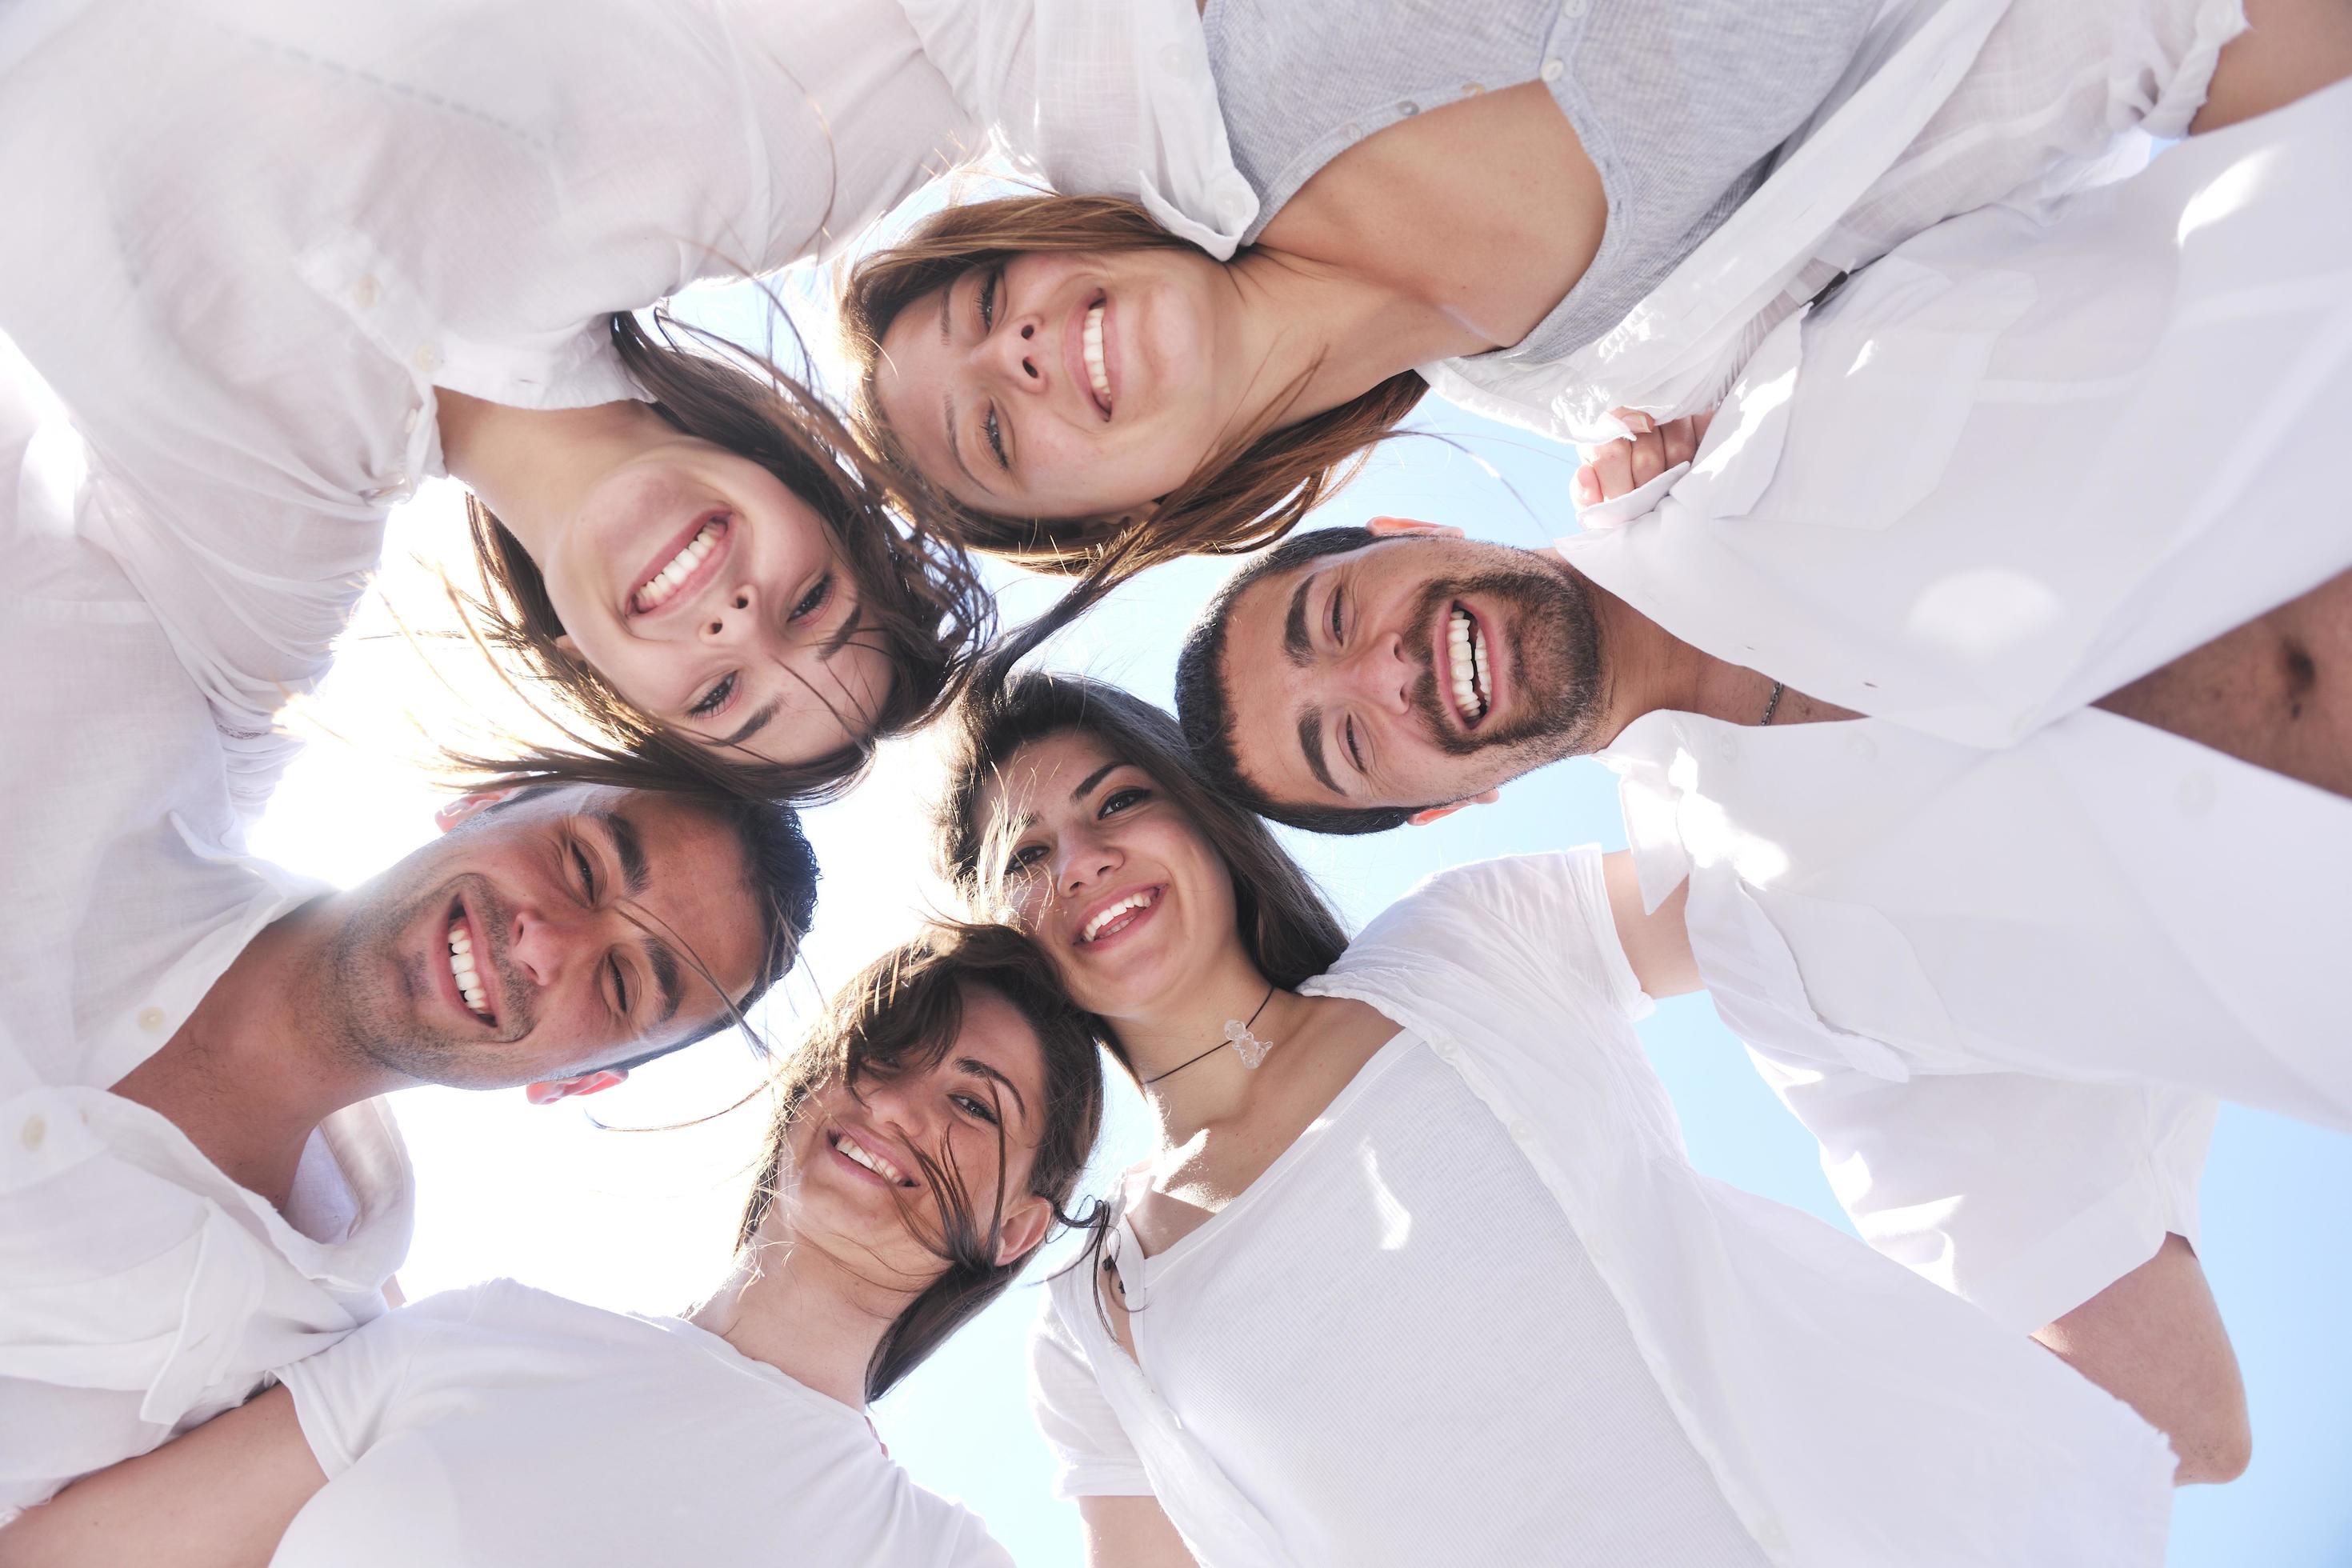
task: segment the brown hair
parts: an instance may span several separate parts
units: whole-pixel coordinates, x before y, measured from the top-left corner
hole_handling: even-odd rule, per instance
[[[952,1047],[962,1027],[965,986],[983,986],[1009,1001],[1037,1035],[1044,1064],[1041,1127],[1027,1186],[1066,1227],[1097,1228],[1098,1215],[1071,1215],[1066,1210],[1099,1131],[1103,1109],[1103,1083],[1095,1026],[1064,993],[1048,959],[1019,931],[997,925],[940,925],[877,959],[846,984],[777,1074],[778,1095],[761,1168],[738,1226],[738,1249],[749,1247],[785,1180],[793,1121],[816,1089],[837,1080],[856,1095],[860,1084],[929,1069]],[[1001,1182],[991,1202],[976,1208],[957,1171],[919,1148],[912,1152],[938,1204],[941,1234],[926,1241],[948,1267],[888,1327],[866,1368],[866,1397],[878,1398],[1009,1287],[1027,1258],[996,1262],[1006,1196]],[[1000,1173],[1007,1144],[999,1121]]]
[[[1201,831],[1232,875],[1238,932],[1252,963],[1269,982],[1288,989],[1328,969],[1347,945],[1343,927],[1312,880],[1278,844],[1265,822],[1212,789],[1192,759],[1175,720],[1163,710],[1108,683],[1066,674],[1028,670],[1001,680],[985,672],[977,677],[950,720],[953,736],[949,785],[936,811],[935,843],[942,870],[974,900],[986,900],[994,878],[989,838],[976,816],[981,792],[1024,745],[1065,733],[1084,733],[1099,740],[1113,755],[1148,773]],[[1133,1069],[1109,1025],[1097,1019],[1098,1034],[1131,1074]]]
[[[870,448],[892,467],[909,508],[959,543],[1040,571],[1116,582],[1162,562],[1194,553],[1243,554],[1277,540],[1353,477],[1372,447],[1391,435],[1428,389],[1418,374],[1402,372],[1341,405],[1283,427],[1244,430],[1167,496],[1140,524],[1125,516],[1055,520],[995,515],[966,507],[917,473],[881,414],[874,385],[883,337],[905,308],[971,269],[1009,260],[1023,252],[1167,248],[1185,247],[1134,203],[1108,197],[1039,194],[950,205],[923,220],[905,238],[860,260],[848,275],[840,308],[845,353],[858,372],[851,417]]]
[[[670,426],[761,464],[816,512],[858,586],[864,626],[878,635],[897,674],[869,736],[808,763],[777,764],[746,752],[722,755],[677,732],[632,703],[595,670],[557,646],[563,630],[535,561],[488,509],[468,498],[469,525],[486,591],[465,605],[487,645],[519,657],[528,675],[571,710],[565,749],[530,748],[513,757],[490,759],[452,750],[447,760],[467,773],[505,784],[549,776],[635,788],[677,789],[682,782],[807,804],[835,797],[861,775],[879,738],[920,727],[953,697],[972,656],[993,625],[993,604],[963,549],[899,526],[883,502],[886,492],[845,426],[813,392],[758,354],[656,312],[656,338],[629,314],[613,315],[609,331],[622,363]]]

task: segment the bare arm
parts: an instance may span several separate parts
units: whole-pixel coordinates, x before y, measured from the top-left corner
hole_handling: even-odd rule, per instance
[[[2192,135],[2217,130],[2273,110],[2352,74],[2352,0],[2245,0],[2248,28],[2222,48],[2208,88],[2207,100],[2189,127]]]
[[[1080,1499],[1079,1509],[1085,1530],[1087,1562],[1090,1568],[1197,1568],[1197,1563],[1154,1496],[1096,1496]]]
[[[1604,880],[1618,936],[1633,973],[1646,993],[1656,999],[1695,992],[1704,987],[1685,923],[1688,883],[1679,884],[1654,912],[1645,911],[1632,852],[1620,850],[1603,857]]]
[[[290,1396],[281,1385],[147,1454],[85,1478],[0,1531],[0,1568],[118,1568],[126,1563],[173,1563],[177,1568],[265,1568],[293,1517],[326,1480],[299,1429]]]
[[[2235,1354],[2196,1255],[2183,1237],[2168,1234],[2155,1258],[2032,1336],[2090,1380],[2123,1399],[2168,1436],[2180,1459],[2176,1483],[2226,1482],[2242,1474],[2250,1458],[2251,1438],[2243,1387]]]

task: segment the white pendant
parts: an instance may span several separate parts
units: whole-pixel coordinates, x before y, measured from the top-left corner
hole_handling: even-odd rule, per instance
[[[1273,1047],[1274,1043],[1255,1036],[1244,1022],[1236,1019],[1227,1019],[1223,1026],[1226,1041],[1234,1047],[1245,1068],[1256,1069]]]

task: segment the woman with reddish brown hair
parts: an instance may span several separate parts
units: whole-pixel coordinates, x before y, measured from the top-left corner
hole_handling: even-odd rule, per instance
[[[1255,216],[1229,236],[1181,237],[1139,205],[1076,195],[1023,195],[946,208],[856,266],[845,286],[844,323],[867,444],[903,473],[929,521],[962,543],[1049,571],[1113,575],[1189,552],[1243,552],[1277,538],[1334,490],[1428,391],[1565,441],[1601,441],[1712,407],[1760,336],[1843,274],[1945,216],[2113,168],[2137,142],[2226,124],[2344,31],[2339,5],[2280,0],[1823,0],[1778,6],[1500,0],[1457,5],[1216,0],[1201,18],[1232,159],[1259,198]]]

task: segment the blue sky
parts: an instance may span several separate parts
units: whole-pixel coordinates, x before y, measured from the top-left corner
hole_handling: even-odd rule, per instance
[[[678,1311],[719,1283],[762,1118],[756,1108],[673,1131],[606,1131],[667,1125],[730,1104],[759,1079],[740,1044],[723,1038],[662,1062],[586,1107],[529,1108],[516,1096],[417,1089],[395,1100],[419,1174],[418,1237],[402,1278],[411,1297],[503,1274],[619,1310]],[[2180,1493],[2171,1562],[2186,1568],[2316,1568],[2352,1561],[2352,1358],[2341,1328],[2352,1286],[2352,1140],[2233,1108],[2222,1114],[2204,1185],[2203,1259],[2245,1368],[2256,1437],[2252,1469],[2234,1485]],[[1038,1300],[1033,1274],[877,1409],[890,1448],[921,1482],[976,1508],[1024,1565],[1073,1568],[1080,1560],[1075,1510],[1049,1498],[1050,1463],[1025,1410],[1024,1340]],[[369,736],[369,717],[396,718],[433,695],[372,605],[316,707],[331,730],[293,768],[255,847],[301,871],[350,883],[430,837],[434,795],[415,773],[384,765],[399,737]],[[914,914],[943,898],[929,874],[921,826],[937,764],[926,742],[894,743],[865,786],[808,819],[826,875],[803,974],[764,1012],[769,1031],[789,1036],[794,1013],[905,931]],[[1413,423],[1428,436],[1392,443],[1323,516],[1337,523],[1390,511],[1456,524],[1477,536],[1536,546],[1573,527],[1570,452],[1430,403]],[[1499,804],[1370,840],[1289,839],[1355,927],[1431,871],[1471,858],[1622,838],[1612,776],[1594,763],[1570,762],[1508,785]],[[1707,1173],[1842,1225],[1808,1138],[1763,1087],[1703,998],[1668,1003],[1643,1028],[1651,1054],[1680,1111],[1693,1159]],[[1175,643],[1226,567],[1188,561],[1150,574],[1053,650],[1051,658],[1168,701]],[[453,486],[433,485],[397,515],[379,593],[418,619],[436,596],[410,557],[460,558],[463,530]],[[771,307],[758,289],[743,287],[688,295],[684,313],[747,342],[764,338]],[[1132,1091],[1115,1085],[1113,1114],[1091,1186],[1147,1151],[1150,1140]],[[1003,574],[1006,616],[1014,620],[1048,602],[1045,585]],[[784,289],[796,309],[815,291],[804,272]]]

